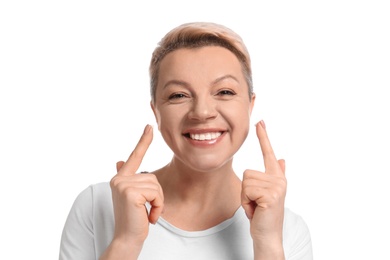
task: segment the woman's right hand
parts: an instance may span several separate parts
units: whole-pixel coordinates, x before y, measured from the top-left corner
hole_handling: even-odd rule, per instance
[[[114,237],[112,243],[103,256],[108,255],[113,257],[103,257],[103,259],[116,259],[115,255],[119,257],[119,251],[123,252],[122,256],[138,255],[148,234],[149,227],[149,223],[155,224],[162,212],[164,204],[163,190],[154,174],[136,174],[144,156],[153,138],[153,131],[151,126],[147,125],[141,138],[126,162],[121,161],[117,163],[117,173],[111,180],[110,184],[112,192],[112,196],[115,220],[115,224]],[[151,205],[151,209],[149,215],[146,209],[145,205],[148,201]],[[116,251],[116,254],[109,253],[109,251]]]

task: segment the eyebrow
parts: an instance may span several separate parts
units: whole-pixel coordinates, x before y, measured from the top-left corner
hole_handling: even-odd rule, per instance
[[[185,87],[189,87],[189,84],[187,82],[179,80],[170,80],[164,84],[163,89],[164,89],[170,85],[180,85]]]
[[[180,85],[185,87],[189,87],[190,85],[190,84],[184,81],[180,80],[169,80],[168,82],[164,84],[163,89],[164,89],[170,85]],[[227,79],[232,79],[238,83],[239,83],[239,80],[235,77],[232,75],[228,74],[220,77],[214,80],[211,85],[215,85]]]
[[[238,83],[239,83],[239,80],[235,77],[232,75],[228,74],[223,76],[222,76],[218,78],[212,82],[212,85],[214,85],[226,79],[232,79]]]

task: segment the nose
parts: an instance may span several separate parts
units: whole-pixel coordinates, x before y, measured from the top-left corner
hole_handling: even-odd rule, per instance
[[[191,110],[188,115],[189,119],[200,121],[203,121],[216,118],[218,114],[216,107],[216,103],[211,97],[207,98],[201,98],[199,97],[193,100],[193,101]]]

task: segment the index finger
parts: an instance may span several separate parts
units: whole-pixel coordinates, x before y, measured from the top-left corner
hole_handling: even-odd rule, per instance
[[[279,168],[279,164],[277,159],[275,155],[269,139],[266,131],[265,124],[263,120],[262,120],[256,124],[256,132],[261,148],[264,160],[265,170],[272,173]]]
[[[153,137],[153,135],[152,126],[148,125],[145,128],[143,133],[140,139],[132,153],[130,155],[128,159],[121,168],[118,173],[118,175],[126,176],[127,175],[131,175],[135,174],[141,164],[143,158],[152,141]]]

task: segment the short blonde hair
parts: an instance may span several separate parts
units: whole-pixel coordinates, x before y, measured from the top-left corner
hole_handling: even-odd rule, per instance
[[[248,87],[249,97],[251,97],[253,92],[252,74],[250,56],[248,51],[241,37],[236,33],[230,29],[222,25],[208,22],[196,22],[192,23],[185,23],[169,31],[161,40],[153,52],[149,68],[150,80],[150,89],[152,101],[154,103],[160,64],[163,58],[169,53],[181,48],[197,48],[207,46],[220,46],[226,48],[235,54],[242,66],[243,73],[246,79]]]

